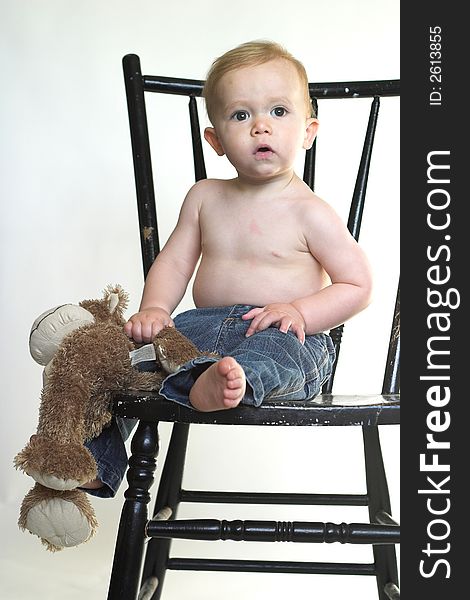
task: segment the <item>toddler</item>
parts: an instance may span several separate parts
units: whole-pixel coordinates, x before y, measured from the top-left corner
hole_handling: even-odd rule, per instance
[[[151,267],[146,280],[139,311],[125,325],[126,334],[137,342],[149,342],[164,326],[175,326],[201,350],[217,353],[221,358],[199,357],[167,377],[160,391],[164,397],[202,411],[228,410],[242,403],[259,406],[265,398],[299,400],[315,396],[330,374],[334,356],[333,344],[326,331],[344,322],[369,305],[372,277],[367,259],[339,216],[296,175],[293,167],[299,152],[311,148],[319,126],[309,97],[307,76],[303,65],[282,47],[272,42],[247,42],[216,59],[209,70],[203,92],[211,125],[205,129],[204,138],[219,156],[226,155],[238,174],[230,180],[208,179],[197,182],[184,199],[176,227]],[[193,288],[194,309],[172,317],[197,267]],[[120,445],[121,470],[126,468],[125,448],[115,427],[102,433]],[[104,468],[99,470],[100,479],[87,485],[99,489],[104,483],[114,491],[121,481],[111,481]],[[100,438],[89,442],[90,451],[107,461]],[[121,422],[121,434],[127,435]]]

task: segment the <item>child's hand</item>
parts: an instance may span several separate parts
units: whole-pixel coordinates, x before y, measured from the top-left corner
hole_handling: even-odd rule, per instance
[[[161,308],[156,307],[142,310],[132,316],[124,326],[125,333],[137,343],[143,342],[148,343],[152,342],[155,336],[166,326],[174,326],[174,323],[169,314]]]
[[[259,331],[264,330],[271,326],[277,326],[281,332],[286,333],[290,330],[294,333],[302,344],[305,342],[305,330],[306,324],[300,312],[292,305],[292,304],[274,303],[261,308],[255,308],[244,314],[241,319],[248,320],[253,319],[246,333],[246,338]]]

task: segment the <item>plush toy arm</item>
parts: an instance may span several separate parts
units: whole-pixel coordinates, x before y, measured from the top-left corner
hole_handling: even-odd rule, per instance
[[[174,327],[165,327],[158,333],[153,342],[156,354],[162,367],[166,373],[174,373],[184,364],[192,359],[202,355],[193,343]]]

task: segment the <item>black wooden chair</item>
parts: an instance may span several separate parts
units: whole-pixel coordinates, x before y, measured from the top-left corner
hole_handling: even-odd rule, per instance
[[[309,401],[287,403],[267,401],[259,408],[240,406],[236,409],[209,413],[196,412],[166,400],[156,393],[134,392],[114,394],[113,410],[115,416],[139,418],[139,425],[132,439],[127,479],[128,483],[117,539],[108,599],[160,599],[166,569],[242,572],[367,575],[376,577],[379,600],[399,598],[397,563],[394,544],[399,543],[399,525],[392,519],[389,495],[379,437],[379,425],[399,424],[399,297],[397,293],[394,314],[390,319],[391,332],[381,393],[372,396],[336,395],[332,393],[334,373],[319,396]],[[366,480],[366,494],[336,494],[191,491],[182,488],[182,478],[190,424],[278,426],[361,426],[363,434]],[[144,92],[185,95],[189,97],[189,110],[196,180],[206,177],[196,100],[201,95],[203,81],[142,75],[138,55],[126,55],[123,61],[134,162],[143,265],[146,274],[159,250],[158,230]],[[278,561],[232,560],[169,557],[172,537],[199,540],[238,540],[325,543],[372,544],[374,560],[372,564]],[[369,518],[368,523],[290,522],[259,521],[179,520],[175,519],[180,502],[254,504],[368,506]],[[350,231],[357,240],[360,230],[373,143],[381,96],[399,96],[399,80],[310,84],[311,97],[320,104],[332,98],[373,98],[348,221]],[[153,481],[159,441],[157,428],[160,421],[174,423],[157,494],[153,519],[148,519],[149,490]],[[316,145],[306,153],[304,180],[313,188]],[[339,357],[343,325],[331,332]],[[145,561],[142,574],[144,542],[148,542]]]

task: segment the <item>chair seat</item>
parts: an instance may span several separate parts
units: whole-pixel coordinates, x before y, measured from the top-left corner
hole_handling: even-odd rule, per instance
[[[342,425],[373,426],[387,424],[400,424],[400,394],[355,395],[322,394],[306,401],[283,401],[267,400],[259,407],[241,405],[234,409],[206,413],[197,411],[167,400],[155,392],[126,391],[114,394],[112,409],[113,415],[144,420],[200,424],[313,426]]]

